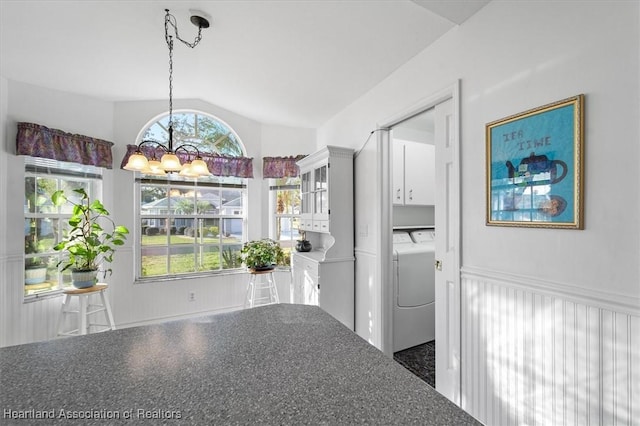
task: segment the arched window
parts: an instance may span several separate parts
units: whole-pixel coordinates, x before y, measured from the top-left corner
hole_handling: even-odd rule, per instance
[[[175,112],[173,116],[174,147],[187,143],[196,146],[201,152],[215,153],[235,157],[239,157],[245,155],[244,147],[235,133],[230,127],[218,119],[200,112]],[[153,140],[163,143],[168,143],[169,114],[167,114],[148,125],[142,132],[138,142],[145,140]]]
[[[138,251],[138,264],[136,276],[137,280],[153,280],[159,278],[179,278],[189,275],[212,274],[240,268],[240,250],[245,239],[246,229],[247,179],[242,166],[234,170],[234,160],[248,160],[249,167],[251,159],[244,157],[245,150],[236,133],[226,124],[212,116],[199,112],[178,112],[173,114],[173,150],[183,144],[195,145],[208,163],[213,177],[193,179],[180,177],[176,174],[157,176],[141,174],[136,179],[137,230],[135,247]],[[168,144],[169,116],[165,115],[153,121],[141,130],[137,141],[153,140],[163,144]]]

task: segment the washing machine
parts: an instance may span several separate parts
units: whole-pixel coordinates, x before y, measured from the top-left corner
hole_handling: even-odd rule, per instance
[[[435,248],[434,233],[432,229],[420,229],[410,233],[406,231],[393,231],[393,238],[394,307],[393,312],[393,351],[397,352],[435,339],[435,272],[434,268],[435,254]]]

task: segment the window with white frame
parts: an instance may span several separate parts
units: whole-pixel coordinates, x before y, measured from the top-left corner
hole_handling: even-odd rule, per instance
[[[71,286],[70,271],[60,272],[56,266],[65,254],[52,249],[68,232],[68,220],[71,216],[73,206],[70,202],[56,208],[51,201],[51,195],[58,190],[64,190],[67,197],[75,202],[79,201],[79,196],[72,191],[76,189],[83,188],[91,198],[100,197],[102,189],[102,170],[97,167],[32,157],[25,157],[24,233],[24,256],[25,268],[24,291],[26,299],[32,299],[57,292]]]
[[[232,270],[241,267],[240,253],[246,232],[247,179],[234,177],[183,178],[173,174],[166,177],[143,175],[136,179],[137,215],[136,246],[139,250],[138,257],[137,279],[173,278]],[[181,112],[173,114],[174,144],[178,146],[186,143],[196,146],[202,152],[222,154],[228,156],[243,156],[244,149],[235,132],[225,124],[213,117],[199,112]],[[168,115],[151,123],[141,133],[141,140],[154,140],[164,144],[168,139]]]
[[[175,276],[232,269],[241,267],[240,253],[245,233],[246,186],[241,179],[224,178],[217,181],[204,182],[200,180],[193,182],[150,179],[140,179],[138,183],[139,203],[139,233],[140,267],[138,278],[145,278],[163,276]]]
[[[284,178],[274,178],[270,179],[269,203],[271,215],[270,228],[270,237],[279,243],[285,253],[289,254],[294,248],[299,237],[300,213],[300,191],[299,187],[300,181],[300,177],[286,177]]]

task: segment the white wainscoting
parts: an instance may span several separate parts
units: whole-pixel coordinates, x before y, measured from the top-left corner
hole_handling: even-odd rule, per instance
[[[234,273],[199,279],[189,279],[140,284],[133,284],[117,278],[118,272],[114,272],[107,295],[110,301],[117,328],[124,328],[223,312],[242,309],[249,275],[245,273]],[[48,297],[28,302],[24,302],[24,267],[22,255],[0,256],[0,347],[22,344],[53,339],[57,334],[57,323],[63,296]],[[286,270],[276,270],[276,281],[281,303],[290,303],[290,272]],[[197,299],[191,303],[188,299],[188,293],[194,291]]]
[[[487,425],[640,425],[640,299],[632,297],[623,297],[514,275],[474,268],[463,268],[461,285],[462,357],[462,408]]]
[[[355,249],[355,259],[355,330],[358,335],[374,346],[381,348],[382,342],[382,306],[380,282],[376,277],[376,272],[379,267],[379,258],[375,253],[363,250]]]

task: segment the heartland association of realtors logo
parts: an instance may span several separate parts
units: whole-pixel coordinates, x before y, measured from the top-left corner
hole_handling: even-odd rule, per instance
[[[168,420],[175,419],[177,420],[182,418],[182,412],[175,410],[162,410],[158,409],[152,410],[141,409],[117,410],[74,410],[62,408],[58,409],[36,410],[38,409],[22,410],[3,409],[3,419],[10,419],[14,420],[25,419],[89,419],[93,420],[144,419],[157,419]]]

